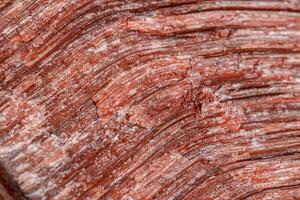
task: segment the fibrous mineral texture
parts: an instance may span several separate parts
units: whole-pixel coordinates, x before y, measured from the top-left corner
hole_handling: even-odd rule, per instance
[[[156,199],[223,200],[260,199],[283,200],[300,200],[300,0],[209,0],[0,0],[0,199],[59,200],[79,199],[144,200]]]

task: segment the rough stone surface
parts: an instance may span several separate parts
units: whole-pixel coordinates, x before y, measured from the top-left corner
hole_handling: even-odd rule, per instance
[[[183,0],[0,0],[0,199],[58,200],[83,199],[141,200],[146,199],[233,200],[250,199],[291,200],[300,199],[300,0],[251,0],[246,1],[220,0],[201,1]]]

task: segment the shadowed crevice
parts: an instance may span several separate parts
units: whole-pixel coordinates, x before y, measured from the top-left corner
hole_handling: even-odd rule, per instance
[[[13,178],[7,171],[1,162],[0,163],[0,182],[6,191],[13,199],[18,200],[28,200],[28,199],[20,188],[19,184]]]

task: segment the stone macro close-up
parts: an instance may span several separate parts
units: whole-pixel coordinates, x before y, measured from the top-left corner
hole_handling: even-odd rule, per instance
[[[213,200],[300,200],[300,0],[0,0],[0,200]]]

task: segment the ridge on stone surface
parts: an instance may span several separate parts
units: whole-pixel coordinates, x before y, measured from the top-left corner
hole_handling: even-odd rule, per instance
[[[248,199],[296,200],[300,197],[300,0],[295,0],[202,0],[1,0],[0,5],[0,199],[8,200],[19,199],[37,200],[86,199],[135,199],[237,200]]]

